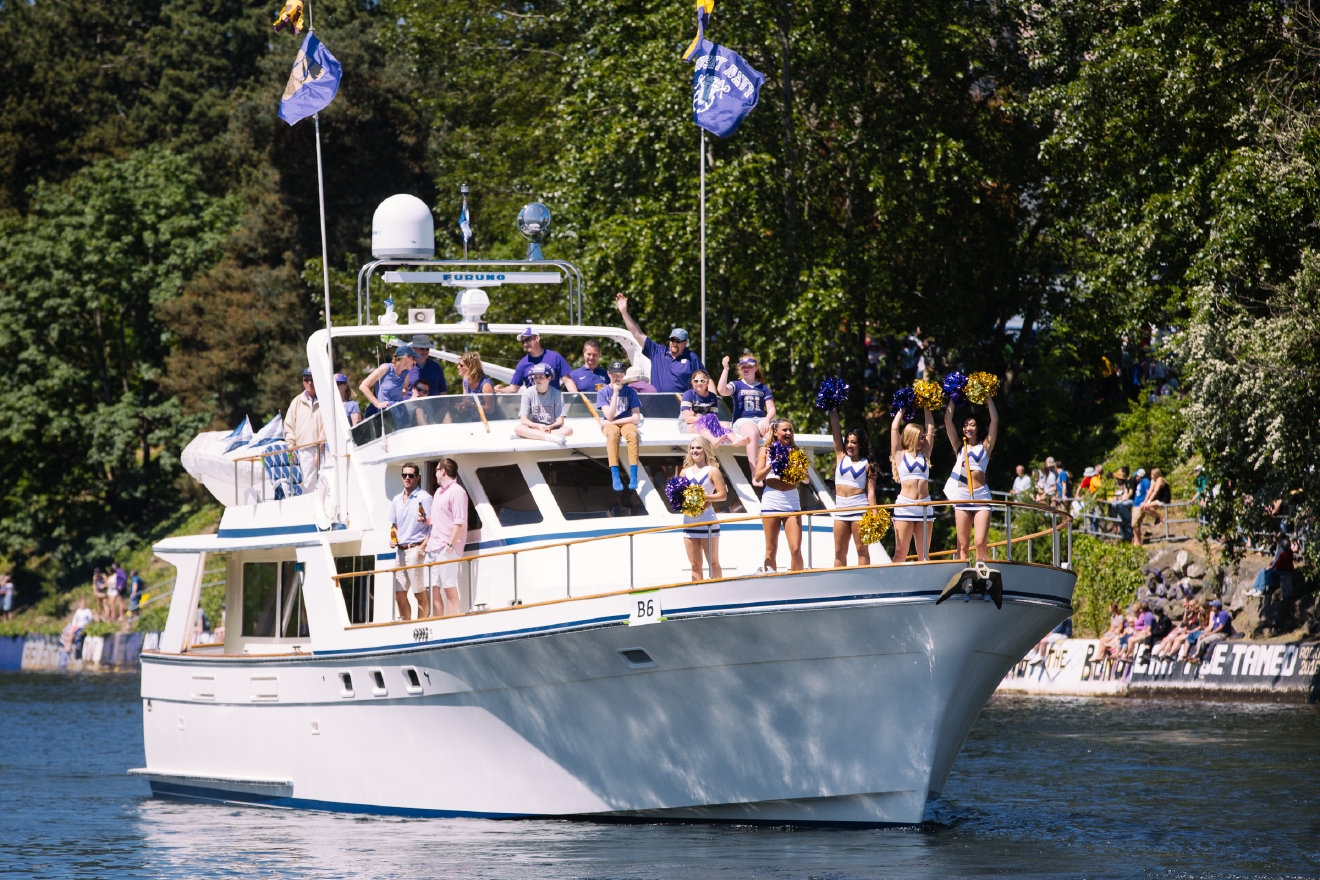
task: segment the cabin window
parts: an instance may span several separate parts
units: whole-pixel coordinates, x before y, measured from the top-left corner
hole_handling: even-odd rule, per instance
[[[544,519],[517,464],[477,469],[476,474],[492,506],[501,525],[507,527],[540,523]]]
[[[338,582],[343,596],[349,619],[352,624],[372,623],[375,575],[363,575],[358,577],[342,579]],[[337,574],[371,571],[376,567],[375,556],[348,556],[335,558]]]
[[[283,562],[249,562],[243,564],[243,621],[242,632],[243,636],[262,637],[306,638],[309,633],[305,608],[302,597],[302,571],[299,563],[287,561]]]
[[[801,483],[798,488],[801,510],[805,511],[825,509],[814,487],[809,483]],[[750,485],[752,479],[752,470],[746,455],[734,456]],[[763,487],[751,485],[758,499],[762,497]]]
[[[677,475],[682,468],[683,456],[640,456],[640,463],[646,470],[651,481],[657,488],[662,489],[669,479]],[[724,478],[727,492],[727,500],[713,504],[715,511],[722,514],[743,514],[747,512],[739,499],[727,473],[721,468],[721,474]],[[666,496],[665,503],[672,514],[682,512],[670,506]],[[662,490],[661,495],[665,497]]]
[[[609,467],[603,462],[592,459],[580,460],[541,462],[538,466],[565,520],[646,515],[646,510],[636,492],[630,490],[620,493],[613,489]]]

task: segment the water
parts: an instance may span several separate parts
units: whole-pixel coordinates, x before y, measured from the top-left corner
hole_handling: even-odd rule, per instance
[[[942,801],[930,807],[921,831],[782,830],[701,826],[605,826],[577,823],[383,819],[176,803],[148,799],[146,783],[122,772],[143,763],[137,676],[0,674],[0,874],[28,877],[303,877],[614,878],[1131,877],[1291,877],[1320,875],[1320,708],[1134,701],[994,698],[968,739]]]

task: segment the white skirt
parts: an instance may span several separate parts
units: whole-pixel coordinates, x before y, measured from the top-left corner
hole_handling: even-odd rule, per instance
[[[977,488],[975,493],[969,494],[966,484],[950,476],[944,487],[944,492],[947,499],[951,501],[990,501],[992,497],[989,488],[983,485]],[[958,505],[954,510],[972,513],[991,510],[988,505],[975,505]]]
[[[869,500],[866,492],[862,492],[856,495],[844,497],[835,496],[835,507],[832,518],[837,522],[855,522],[860,521],[865,512],[864,508],[869,507]]]
[[[801,510],[799,494],[796,489],[786,491],[765,486],[761,500],[761,514],[786,513],[798,512]]]
[[[708,505],[702,513],[696,517],[684,516],[684,527],[683,534],[685,538],[702,540],[719,535],[720,529],[713,506]],[[715,525],[702,525],[710,522]]]
[[[910,498],[900,494],[895,501],[896,505],[893,510],[893,518],[898,521],[906,521],[927,522],[933,518],[933,508],[919,505],[920,502],[928,502],[932,499],[928,495],[922,498]]]

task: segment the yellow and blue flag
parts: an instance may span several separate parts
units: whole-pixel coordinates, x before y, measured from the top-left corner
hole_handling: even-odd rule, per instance
[[[300,48],[282,98],[278,115],[290,125],[315,114],[329,105],[336,95],[342,73],[341,65],[323,44],[310,32]]]
[[[694,54],[693,97],[693,120],[699,126],[719,137],[727,137],[733,134],[759,101],[759,93],[765,77],[753,68],[738,53],[702,38]]]
[[[683,56],[683,60],[690,60],[693,55],[699,48],[704,38],[704,34],[714,7],[714,0],[696,0],[697,22],[698,27],[696,36]]]

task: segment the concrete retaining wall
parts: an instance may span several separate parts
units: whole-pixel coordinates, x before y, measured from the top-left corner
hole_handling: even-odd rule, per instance
[[[159,632],[144,633],[118,633],[108,636],[88,636],[84,638],[81,650],[73,655],[60,647],[60,639],[56,636],[31,634],[24,637],[0,638],[0,670],[49,671],[81,672],[86,671],[136,671],[141,650],[154,649],[159,640]]]

